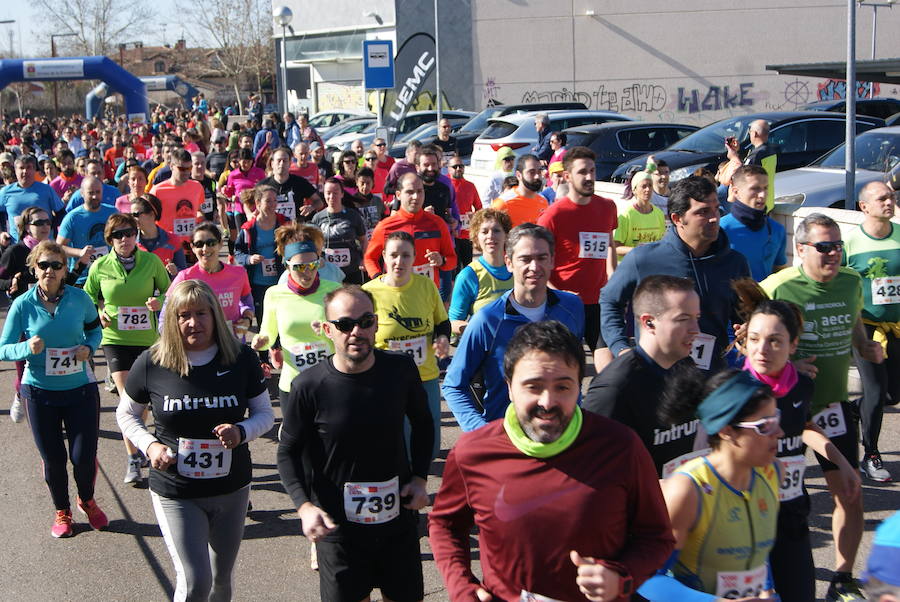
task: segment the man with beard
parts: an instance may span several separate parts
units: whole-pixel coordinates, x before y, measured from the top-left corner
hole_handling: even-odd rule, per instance
[[[626,599],[663,564],[675,545],[669,518],[651,458],[636,435],[625,426],[577,407],[585,365],[581,341],[558,321],[527,323],[509,340],[502,362],[511,402],[501,417],[475,433],[464,433],[449,454],[429,522],[429,537],[435,560],[452,600],[595,600],[605,602]],[[476,524],[483,576],[480,582],[470,568],[470,538]]]
[[[116,200],[120,194],[119,189],[115,186],[107,184],[103,180],[103,165],[101,161],[97,159],[89,159],[85,165],[85,176],[90,176],[95,177],[101,181],[102,193],[102,198],[101,202],[106,205],[115,206]],[[66,214],[85,203],[80,186],[79,189],[74,191],[69,198],[65,208]]]
[[[433,442],[432,419],[416,366],[409,356],[375,349],[376,316],[372,296],[358,286],[345,285],[325,294],[323,332],[333,341],[335,354],[295,377],[284,405],[277,460],[281,480],[299,515],[304,535],[316,544],[321,600],[367,600],[373,588],[379,587],[384,600],[423,600],[424,590],[417,524],[418,511],[428,503],[426,484]],[[410,426],[409,450],[405,442],[404,422]]]
[[[459,222],[459,213],[455,203],[455,192],[447,177],[440,173],[441,160],[440,149],[434,146],[424,146],[420,151],[417,158],[417,171],[421,178],[424,185],[425,197],[424,210],[430,212],[445,220],[452,235],[456,233]],[[448,304],[452,292],[454,270],[441,270],[439,288],[441,299]],[[398,206],[400,201],[394,201]]]
[[[117,208],[102,203],[102,188],[100,180],[93,176],[87,176],[82,180],[81,191],[85,202],[64,217],[60,227],[56,242],[62,246],[68,257],[69,271],[73,270],[77,262],[84,257],[88,258],[88,266],[99,257],[110,252],[104,237],[104,229],[107,219],[117,212]],[[85,270],[76,283],[82,286],[89,271]]]
[[[81,182],[84,177],[75,170],[75,158],[74,154],[71,150],[65,149],[57,153],[56,158],[57,163],[60,169],[60,174],[50,182],[50,187],[54,190],[65,204],[74,192],[80,188]]]
[[[577,146],[568,150],[563,161],[566,180],[569,185],[569,190],[566,196],[559,198],[538,218],[537,223],[545,227],[553,233],[556,241],[555,255],[556,259],[550,282],[556,288],[576,293],[584,303],[585,319],[585,339],[592,352],[597,348],[600,331],[600,292],[616,268],[616,254],[613,232],[618,225],[616,204],[612,201],[594,194],[595,168],[595,153],[586,147]]]
[[[555,243],[553,234],[545,228],[532,224],[525,224],[512,229],[507,237],[505,257],[506,266],[513,278],[513,288],[475,313],[464,331],[443,382],[442,393],[463,431],[475,430],[502,416],[509,403],[507,384],[504,379],[503,366],[504,351],[515,331],[524,324],[544,320],[555,320],[565,324],[578,339],[582,338],[584,330],[584,312],[582,303],[575,294],[548,288],[547,284],[553,269]]]
[[[548,207],[547,199],[540,194],[543,187],[543,180],[541,176],[541,162],[535,155],[525,154],[518,158],[515,173],[519,183],[516,196],[506,200],[499,198],[492,203],[492,207],[506,212],[510,217],[514,227],[529,222],[536,223],[540,214]]]
[[[315,213],[324,208],[324,204],[316,188],[304,177],[291,173],[291,154],[287,147],[281,147],[272,151],[269,160],[269,170],[270,176],[260,181],[257,185],[269,185],[276,189],[277,212],[288,219],[302,222],[309,221]]]
[[[196,217],[202,217],[200,211],[205,199],[203,188],[199,182],[190,179],[193,168],[191,153],[183,149],[174,149],[171,154],[171,164],[172,170],[170,178],[153,186],[150,192],[158,198],[162,205],[162,213],[158,221],[159,226],[168,232],[189,239],[193,233],[196,223]],[[186,210],[185,203],[189,206]]]

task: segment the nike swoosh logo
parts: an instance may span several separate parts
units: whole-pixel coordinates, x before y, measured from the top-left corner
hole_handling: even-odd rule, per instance
[[[229,370],[225,371],[221,371],[223,372],[217,371],[217,376],[222,376],[229,373],[231,371]]]
[[[800,408],[801,404],[802,406],[803,401],[801,400],[802,401],[794,402],[792,404],[795,409]]]
[[[260,380],[260,383],[266,383],[267,379],[265,376]]]
[[[560,498],[580,488],[581,484],[576,484],[564,489],[539,496],[514,504],[507,503],[504,498],[505,483],[499,491],[495,502],[494,511],[495,516],[502,521],[509,522],[516,520],[527,514]]]

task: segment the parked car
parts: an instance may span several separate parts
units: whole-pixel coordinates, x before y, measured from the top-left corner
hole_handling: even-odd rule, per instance
[[[511,115],[489,120],[489,126],[475,141],[468,173],[473,176],[490,177],[493,173],[497,150],[505,146],[513,150],[517,156],[529,153],[538,140],[538,135],[534,124],[536,112]],[[549,127],[551,131],[559,131],[574,126],[605,123],[611,121],[634,121],[629,117],[616,112],[580,110],[582,111],[546,111],[550,121]]]
[[[846,145],[842,144],[808,166],[779,173],[775,177],[775,204],[798,204],[804,207],[828,207],[845,208],[845,157]],[[872,181],[888,182],[900,173],[900,126],[872,129],[855,137],[856,180],[856,199],[861,188]]]
[[[413,140],[419,140],[423,145],[433,142],[437,135],[437,123],[427,123],[422,125],[418,128],[406,134],[399,139],[395,140],[389,151],[390,156],[397,158],[403,158],[408,144]],[[456,136],[456,132],[469,120],[450,119],[452,136]]]
[[[513,114],[557,110],[588,110],[582,102],[547,102],[545,103],[533,103],[506,105],[497,105],[486,108],[477,114],[456,133],[458,152],[466,160],[472,153],[474,143],[478,136],[488,127],[490,119]]]
[[[725,138],[733,136],[740,142],[742,155],[750,149],[748,126],[757,119],[764,119],[770,123],[770,142],[779,146],[777,170],[784,171],[805,166],[845,140],[845,117],[839,114],[822,111],[796,111],[792,112],[764,112],[729,118],[711,124],[688,136],[664,150],[653,152],[654,157],[666,161],[671,170],[670,181],[674,182],[691,174],[698,168],[706,168],[715,173],[719,164],[727,159],[724,142]],[[612,181],[622,183],[629,168],[634,165],[644,166],[649,153],[623,163],[613,172]],[[859,116],[856,123],[857,134],[883,125],[884,121],[875,117]]]
[[[880,97],[874,98],[858,98],[856,101],[856,114],[870,116],[885,119],[899,112],[900,112],[900,99]],[[822,101],[810,103],[801,108],[805,110],[812,110],[842,113],[846,113],[846,102],[843,98],[838,100]]]
[[[334,111],[325,111],[316,114],[309,119],[310,125],[315,128],[323,139],[330,129],[339,124],[348,120],[362,118],[370,118],[374,120],[376,117],[374,113],[362,111],[348,110],[336,110]]]
[[[596,181],[607,181],[618,165],[627,160],[646,153],[664,149],[699,129],[699,126],[663,123],[629,122],[612,122],[604,124],[577,126],[563,130],[567,137],[567,147],[582,146],[588,147],[596,153]]]
[[[892,115],[885,120],[885,126],[893,126],[900,125],[900,112],[899,112]]]
[[[330,127],[325,133],[320,135],[327,145],[330,145],[329,141],[338,136],[345,134],[355,134],[363,131],[377,121],[373,118],[356,118],[347,120]]]
[[[437,112],[432,110],[418,111],[409,112],[401,121],[396,124],[396,132],[393,137],[396,139],[412,131],[426,123],[437,123]],[[331,139],[328,144],[342,150],[349,149],[351,144],[357,139],[361,139],[365,147],[369,147],[375,139],[375,131],[377,125],[373,124],[357,134],[342,135]],[[476,113],[467,111],[453,110],[444,110],[441,115],[452,120],[463,120],[467,121]]]

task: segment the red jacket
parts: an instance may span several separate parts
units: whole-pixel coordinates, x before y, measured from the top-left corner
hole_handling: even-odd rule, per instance
[[[414,272],[431,276],[438,287],[440,286],[439,271],[451,271],[457,266],[457,259],[453,239],[444,220],[432,213],[423,210],[413,214],[401,208],[397,213],[380,221],[376,226],[365,252],[364,263],[367,272],[371,279],[384,271],[381,260],[386,236],[392,232],[400,230],[405,231],[412,235],[415,241],[415,257],[413,265]],[[430,251],[439,251],[446,261],[438,269],[429,269],[424,255]]]
[[[556,455],[542,460],[525,455],[510,442],[501,418],[476,431],[463,433],[447,458],[442,483],[429,518],[429,537],[433,554],[452,600],[476,600],[475,591],[480,586],[470,567],[470,535],[473,524],[479,527],[479,547],[484,589],[500,600],[519,600],[522,590],[560,600],[586,600],[576,583],[577,570],[569,558],[571,549],[585,557],[621,563],[632,577],[635,589],[662,567],[675,546],[670,521],[653,462],[637,435],[630,428],[585,410],[581,431],[570,447]]]
[[[475,185],[464,178],[449,178],[452,184],[456,194],[456,202],[461,218],[461,223],[458,238],[463,239],[469,239],[470,235],[468,226],[469,222],[469,218],[467,214],[482,209],[482,205],[479,194]]]

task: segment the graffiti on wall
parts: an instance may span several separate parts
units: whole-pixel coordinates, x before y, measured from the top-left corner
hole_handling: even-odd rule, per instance
[[[666,89],[661,86],[652,84],[633,83],[620,88],[608,89],[605,85],[601,85],[591,92],[575,91],[564,87],[560,90],[544,91],[529,90],[524,93],[521,100],[522,103],[548,102],[581,102],[589,108],[600,110],[638,112],[656,112],[665,108],[667,101]],[[485,95],[487,95],[487,86],[494,83],[492,79],[486,84]]]
[[[817,96],[820,101],[827,101],[847,98],[847,85],[846,80],[829,79],[825,82],[817,85]],[[867,98],[871,96],[879,96],[881,87],[878,82],[868,82],[856,81],[856,92],[857,98]]]
[[[499,99],[499,95],[500,87],[496,85],[494,77],[488,77],[484,85],[483,96],[483,101],[486,106],[490,106],[496,104],[500,104]]]
[[[715,111],[753,106],[755,100],[751,95],[753,82],[740,83],[735,89],[728,86],[709,86],[705,88],[696,88],[689,90],[682,87],[678,87],[677,112],[697,113],[703,111]]]

